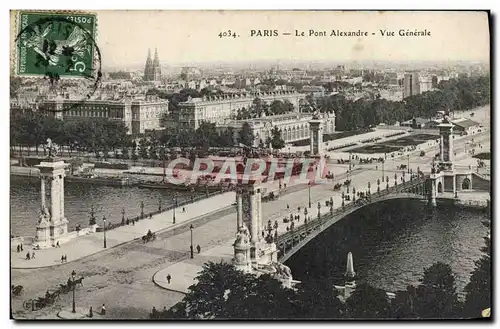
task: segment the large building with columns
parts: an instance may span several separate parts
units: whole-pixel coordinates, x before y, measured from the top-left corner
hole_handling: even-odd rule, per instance
[[[251,93],[227,94],[220,96],[205,96],[201,98],[191,98],[184,102],[179,103],[179,107],[178,112],[171,121],[167,123],[167,127],[174,127],[182,129],[197,129],[200,125],[202,121],[211,122],[219,124],[223,124],[226,120],[234,118],[239,110],[250,108],[256,97],[269,104],[276,100],[283,101],[289,101],[298,113],[299,100],[305,97],[304,95],[294,91],[276,91],[265,93]]]
[[[87,100],[66,98],[59,96],[54,99],[43,101],[40,105],[40,109],[46,110],[57,118],[64,120],[77,120],[84,117],[89,118],[99,118],[122,122],[128,129],[128,134],[141,134],[149,130],[159,129],[161,126],[161,119],[164,113],[168,112],[169,105],[168,100],[160,99],[155,95],[146,95],[142,99],[138,98],[122,98],[118,100],[110,99],[93,99]]]
[[[232,127],[234,134],[235,143],[244,123],[248,123],[251,131],[255,137],[253,146],[258,146],[261,142],[265,143],[268,137],[271,137],[271,131],[275,126],[281,131],[281,135],[285,143],[292,143],[301,140],[310,139],[310,127],[309,123],[313,118],[313,114],[309,113],[290,113],[286,114],[259,118],[244,120],[240,120],[226,121],[226,123],[217,125],[216,130],[221,133]],[[328,134],[335,132],[335,114],[333,113],[326,113],[321,117],[323,128],[323,133]]]

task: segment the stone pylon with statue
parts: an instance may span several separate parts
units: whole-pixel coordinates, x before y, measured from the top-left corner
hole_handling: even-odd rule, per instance
[[[265,224],[262,217],[261,195],[262,191],[256,180],[249,180],[248,183],[238,185],[237,194],[237,232],[235,241],[233,245],[234,251],[233,263],[236,268],[247,273],[252,273],[257,275],[268,274],[282,282],[285,287],[292,287],[292,277],[291,270],[286,266],[278,262],[278,250],[275,243],[272,232],[273,228],[269,225]]]

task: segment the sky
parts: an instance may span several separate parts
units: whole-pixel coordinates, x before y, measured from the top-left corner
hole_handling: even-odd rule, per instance
[[[189,62],[273,61],[277,60],[318,61],[445,61],[449,60],[480,61],[489,62],[489,30],[487,14],[482,12],[367,12],[291,11],[98,11],[97,43],[102,53],[103,67],[126,67],[144,64],[149,47],[153,53],[157,47],[161,63],[173,65]],[[349,31],[368,31],[368,37],[352,37],[330,36],[332,30]],[[418,37],[402,37],[397,34],[400,29],[409,30],[429,31],[431,35]],[[251,36],[251,30],[266,30],[278,30],[279,36]],[[327,36],[309,36],[309,30],[325,31]],[[397,36],[385,37],[381,35],[380,30],[394,31]],[[230,31],[239,37],[219,37],[219,33]],[[295,30],[306,32],[304,37],[295,36]],[[281,35],[288,32],[291,36]]]

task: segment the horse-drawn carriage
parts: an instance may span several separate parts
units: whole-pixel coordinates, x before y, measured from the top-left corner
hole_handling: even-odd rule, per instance
[[[24,289],[25,288],[21,285],[12,285],[11,288],[11,293],[16,296],[20,296],[22,293]]]
[[[23,307],[27,310],[37,310],[53,304],[54,302],[60,298],[60,290],[57,290],[52,293],[51,294],[48,290],[47,292],[45,296],[46,297],[40,297],[36,299],[29,299],[25,301],[24,300]]]
[[[156,236],[154,232],[148,231],[148,233],[146,235],[142,236],[142,242],[145,243],[152,241],[154,241],[156,240]]]

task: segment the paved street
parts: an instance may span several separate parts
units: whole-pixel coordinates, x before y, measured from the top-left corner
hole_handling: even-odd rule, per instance
[[[54,306],[35,312],[23,310],[22,303],[25,299],[43,296],[47,289],[53,289],[62,283],[66,282],[72,270],[77,271],[77,276],[84,276],[84,286],[77,288],[77,305],[84,307],[94,306],[94,310],[105,302],[108,310],[107,318],[146,318],[153,305],[157,308],[170,307],[181,299],[184,294],[177,292],[185,290],[199,270],[201,265],[208,260],[230,259],[232,252],[231,245],[235,235],[236,225],[236,217],[234,213],[219,217],[194,229],[194,245],[200,245],[202,252],[192,261],[189,257],[190,230],[180,231],[175,233],[169,232],[160,233],[157,240],[146,244],[138,241],[133,241],[105,251],[70,263],[39,269],[12,269],[12,284],[22,284],[26,289],[22,296],[13,298],[12,308],[14,317],[25,318],[39,317],[54,318],[59,310],[70,305],[71,301],[70,294],[64,295]],[[280,232],[287,229],[282,222],[283,217],[295,212],[298,206],[303,207],[308,203],[309,193],[307,188],[292,194],[286,194],[276,201],[262,203],[263,219],[278,220]],[[371,190],[376,191],[376,180],[382,173],[380,164],[356,165],[351,175],[352,185],[359,191],[367,190],[367,183],[371,182]],[[329,211],[323,202],[332,196],[337,207],[341,201],[341,191],[332,192],[334,182],[312,186],[311,191],[312,209],[308,212],[312,216],[317,215],[316,202],[320,201],[322,205],[321,212]],[[413,153],[410,159],[410,166],[415,172],[417,164],[424,171],[428,170],[433,152],[428,152],[423,158]],[[407,157],[404,156],[387,162],[384,169],[390,179],[390,185],[394,184],[394,172],[397,165],[407,163]],[[151,279],[158,271],[157,282],[161,285],[165,285],[165,273],[172,275],[171,291],[159,288]],[[345,172],[347,165],[328,164],[328,169],[337,172]],[[468,139],[457,140],[455,144],[458,147]],[[207,212],[207,208],[199,206],[201,212]],[[148,231],[146,225],[140,233]],[[188,209],[188,214],[195,210]],[[337,180],[343,182],[345,177]],[[474,138],[482,137],[476,134]]]

